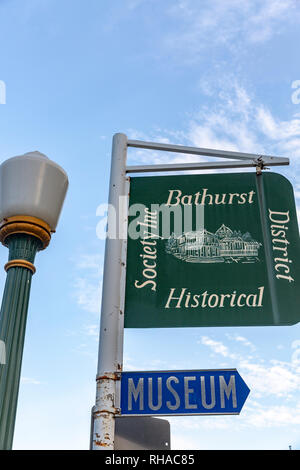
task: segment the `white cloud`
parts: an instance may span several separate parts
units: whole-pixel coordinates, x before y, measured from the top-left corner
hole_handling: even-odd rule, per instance
[[[84,330],[86,334],[86,335],[96,337],[98,340],[99,332],[99,324],[93,324],[89,325],[85,325],[84,327]]]
[[[204,148],[209,148],[259,154],[286,156],[295,162],[300,155],[300,119],[281,120],[272,114],[271,110],[257,101],[245,88],[235,81],[219,83],[214,92],[219,95],[219,100],[212,105],[202,105],[198,112],[191,116],[185,130],[179,133],[166,130],[155,130],[149,135],[140,139],[149,141],[162,142],[166,141],[176,144],[187,145]],[[130,161],[158,164],[163,163],[191,162],[207,160],[207,158],[193,155],[176,154],[165,152],[154,152],[146,150],[139,150],[130,154]],[[131,130],[133,134],[139,134]]]
[[[224,129],[228,126],[228,122],[225,117],[221,123],[221,118],[216,115],[209,115],[204,123],[201,119],[201,123],[194,121],[191,122],[189,131],[188,136],[193,145],[197,147],[209,148],[214,149],[221,149],[227,151],[239,151],[237,144],[233,142],[232,138],[229,136],[223,137],[219,136],[216,130],[224,125]]]
[[[222,355],[223,357],[227,357],[233,359],[237,358],[234,354],[230,353],[228,347],[223,344],[222,342],[218,341],[216,341],[206,336],[202,336],[200,342],[197,342],[209,347],[212,351],[213,353]]]
[[[211,110],[206,107],[201,109],[197,116],[190,121],[187,137],[193,145],[197,146],[252,153],[256,153],[286,155],[292,158],[300,155],[299,147],[300,135],[300,119],[281,120],[273,116],[271,111],[257,102],[255,98],[248,94],[246,90],[237,83],[230,85],[225,84],[225,91],[219,92],[220,100]]]
[[[101,282],[92,282],[86,278],[80,277],[75,280],[74,287],[74,295],[79,306],[85,310],[91,313],[100,313],[101,286]]]
[[[127,354],[125,353],[123,357],[123,370],[130,371],[137,371],[141,370],[141,367],[138,365],[136,365],[136,359],[131,357]]]
[[[89,254],[82,254],[76,257],[73,261],[77,270],[81,274],[75,277],[73,287],[73,296],[80,307],[87,312],[99,314],[100,312],[101,291],[102,283],[103,255],[97,253],[93,254],[87,253]]]
[[[280,141],[300,136],[300,119],[293,119],[289,121],[283,121],[275,120],[270,111],[260,105],[257,109],[257,120],[258,126],[260,126],[264,134],[268,137],[273,140]],[[299,141],[299,139],[296,140]]]
[[[300,409],[299,405],[294,408],[283,405],[281,406],[262,406],[257,403],[253,407],[248,406],[238,417],[222,416],[215,417],[211,416],[205,417],[193,417],[193,420],[186,418],[170,418],[172,433],[172,449],[194,449],[201,448],[201,444],[197,439],[194,439],[198,432],[204,429],[208,432],[217,431],[222,431],[231,430],[231,432],[242,432],[248,429],[252,429],[281,428],[288,427],[290,431],[292,426],[296,428],[300,423]],[[186,438],[186,440],[181,441],[183,434]]]
[[[77,265],[79,268],[86,269],[95,268],[99,268],[99,264],[96,259],[100,257],[96,255],[81,255],[81,257]]]
[[[287,398],[294,392],[300,388],[300,378],[297,364],[281,362],[279,361],[272,361],[268,364],[261,364],[258,362],[251,363],[246,360],[240,360],[239,369],[243,372],[243,376],[250,389],[253,390],[253,395],[257,397],[263,397],[270,396],[283,397]]]
[[[231,351],[228,345],[207,336],[203,336],[197,343],[208,347],[215,354],[230,359],[235,359],[237,368],[250,389],[252,390],[251,395],[254,398],[272,397],[290,399],[293,395],[300,387],[299,361],[286,362],[274,360],[264,361],[258,356],[254,357],[250,357],[245,350],[245,354],[240,348],[237,353]],[[227,338],[244,345],[252,351],[256,351],[255,345],[242,336],[238,335],[227,335]]]
[[[256,409],[248,415],[247,420],[247,424],[250,426],[259,427],[261,428],[291,426],[300,424],[300,408],[293,408],[285,406],[273,406],[262,409]]]
[[[296,0],[259,0],[216,0],[202,1],[200,9],[198,0],[177,0],[167,12],[172,18],[180,22],[175,31],[165,36],[164,44],[168,51],[172,51],[180,55],[181,60],[185,62],[195,62],[200,59],[209,45],[210,50],[214,47],[225,47],[232,52],[242,51],[248,44],[263,43],[284,31],[292,24],[296,22],[299,15]]]
[[[226,334],[226,337],[231,340],[235,341],[242,344],[247,347],[251,349],[251,351],[255,351],[256,349],[255,345],[244,337],[237,334],[235,335]]]
[[[300,119],[281,120],[273,115],[270,109],[260,103],[237,83],[221,85],[220,99],[213,107],[205,106],[190,120],[185,136],[190,145],[194,146],[244,152],[249,153],[285,156],[289,158],[292,164],[297,162],[300,152]]]
[[[76,267],[80,269],[89,269],[96,270],[97,272],[102,270],[103,262],[103,255],[101,254],[81,254],[76,261]]]

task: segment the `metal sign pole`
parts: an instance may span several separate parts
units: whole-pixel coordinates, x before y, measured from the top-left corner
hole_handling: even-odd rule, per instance
[[[124,316],[123,312],[124,292],[121,293],[126,265],[124,261],[124,236],[126,240],[126,234],[120,233],[123,229],[127,219],[127,215],[124,210],[124,200],[126,196],[126,174],[127,140],[126,135],[119,133],[113,136],[108,213],[108,231],[109,235],[106,241],[103,280],[99,349],[97,376],[96,403],[92,411],[93,424],[92,450],[114,450],[115,415],[119,413],[117,398],[117,383],[120,379],[120,373],[122,369],[123,343],[123,332]],[[116,233],[112,236],[112,228],[116,228]]]
[[[289,165],[289,158],[268,156],[219,150],[198,148],[166,144],[128,140],[126,135],[119,133],[113,136],[108,215],[108,237],[106,241],[103,282],[99,349],[96,397],[96,405],[92,408],[91,446],[92,450],[114,450],[115,416],[120,413],[120,378],[122,369],[123,353],[124,312],[125,292],[126,260],[127,226],[127,207],[128,189],[126,173],[163,172],[202,169],[220,169],[244,167],[255,167],[258,174],[267,166],[284,165]],[[198,155],[203,155],[228,159],[233,159],[226,162],[207,162],[176,164],[126,166],[127,154],[127,147],[131,147]],[[112,236],[113,228],[117,228],[116,235]]]

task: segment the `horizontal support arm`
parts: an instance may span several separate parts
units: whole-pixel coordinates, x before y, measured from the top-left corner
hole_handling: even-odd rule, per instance
[[[262,163],[264,168],[264,166],[289,165],[289,159],[285,158],[275,158],[270,157],[266,158],[262,158],[261,160],[247,160],[239,161],[217,162],[182,163],[170,164],[148,165],[143,165],[127,166],[126,171],[128,173],[160,172],[177,171],[197,170],[216,169],[224,169],[254,167],[261,166]]]
[[[242,160],[255,160],[262,159],[264,162],[269,161],[265,164],[271,165],[270,161],[276,161],[275,165],[289,165],[289,158],[271,156],[256,154],[238,152],[221,150],[202,148],[193,147],[169,144],[161,143],[147,142],[135,140],[127,140],[127,147],[142,148],[152,150],[156,150],[180,153],[224,158]],[[282,163],[277,163],[280,161]]]

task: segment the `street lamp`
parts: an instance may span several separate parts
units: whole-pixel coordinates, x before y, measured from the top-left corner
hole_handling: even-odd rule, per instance
[[[0,364],[0,449],[11,449],[12,445],[17,405],[23,349],[31,281],[32,276],[35,272],[34,259],[37,251],[45,249],[50,242],[51,234],[55,231],[68,186],[68,178],[66,172],[58,165],[39,152],[31,152],[24,155],[11,158],[3,162],[0,167],[0,242],[9,249],[8,261],[4,267],[7,273],[0,314],[0,342],[5,345],[5,364]]]

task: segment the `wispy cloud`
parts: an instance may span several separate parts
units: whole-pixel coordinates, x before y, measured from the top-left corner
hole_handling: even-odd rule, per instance
[[[225,346],[222,342],[214,340],[213,339],[206,336],[202,336],[200,341],[197,342],[200,343],[204,345],[209,347],[214,354],[219,354],[223,356],[224,357],[234,359],[236,358],[236,355],[230,352],[227,346]]]
[[[251,362],[242,360],[239,364],[239,368],[243,373],[247,382],[252,390],[255,397],[259,398],[269,396],[283,397],[287,398],[292,396],[292,393],[299,389],[300,385],[300,377],[298,364],[272,360],[268,362],[260,363],[256,361]]]
[[[256,350],[256,349],[255,345],[246,338],[238,334],[233,335],[229,334],[225,334],[228,339],[236,342],[243,345],[244,346],[250,348],[250,349],[252,352]]]
[[[280,427],[296,425],[300,425],[300,407],[299,405],[295,408],[284,406],[275,406],[263,408],[257,408],[248,414],[247,421],[247,425],[259,428]]]
[[[213,430],[230,430],[233,432],[240,432],[250,428],[260,430],[268,428],[283,428],[287,427],[291,430],[291,426],[297,427],[300,423],[300,402],[294,408],[283,405],[277,406],[260,405],[256,402],[254,406],[248,406],[238,418],[226,416],[210,417],[194,417],[192,422],[189,418],[171,418],[173,448],[178,449],[196,449],[202,447],[197,438],[197,430],[207,429],[208,431]],[[184,429],[187,442],[181,442],[182,430]]]
[[[202,1],[200,5],[197,0],[178,0],[167,10],[170,17],[176,21],[180,20],[175,31],[165,36],[164,45],[170,51],[179,54],[182,61],[196,62],[204,56],[208,44],[210,49],[220,47],[225,47],[232,52],[241,52],[245,46],[265,42],[284,31],[299,18],[299,12],[296,0],[266,0],[262,2],[258,0],[216,0]]]
[[[257,123],[261,128],[263,133],[269,138],[273,140],[281,142],[288,141],[298,136],[300,137],[300,119],[292,119],[289,121],[280,121],[274,118],[269,110],[262,106],[256,106],[256,115]],[[299,138],[298,141],[299,144]]]
[[[85,325],[84,328],[85,334],[88,336],[90,336],[98,338],[99,334],[99,324],[91,324],[89,325]]]
[[[140,140],[149,140],[200,147],[260,154],[284,156],[289,157],[293,165],[299,166],[300,148],[300,119],[293,117],[289,119],[282,120],[263,104],[250,92],[236,80],[232,79],[221,82],[211,88],[213,99],[208,96],[204,104],[200,106],[198,111],[193,113],[186,122],[185,129],[178,132],[166,129],[156,129]],[[207,158],[196,156],[163,152],[153,152],[141,150],[132,154],[131,160],[156,164],[163,163],[190,162],[207,160]],[[295,167],[290,175],[295,175]],[[134,134],[138,135],[137,131],[130,131]]]
[[[102,283],[103,255],[98,253],[94,254],[89,253],[85,254],[82,254],[76,258],[74,262],[76,270],[78,274],[74,277],[74,282],[72,287],[73,291],[73,296],[80,307],[87,312],[99,314],[100,310],[101,293]]]
[[[100,311],[101,282],[95,282],[85,278],[81,277],[75,279],[74,286],[74,295],[76,299],[78,305],[85,310],[91,313],[99,313]]]
[[[271,150],[275,154],[288,153],[288,156],[296,157],[300,156],[298,143],[300,138],[300,119],[283,120],[274,116],[270,109],[263,105],[241,85],[237,81],[231,84],[219,89],[219,100],[213,107],[205,106],[200,109],[198,115],[194,116],[190,121],[188,135],[189,140],[195,145],[205,147],[228,149],[244,152],[263,153],[270,154]]]
[[[103,263],[103,254],[97,254],[81,254],[77,260],[76,261],[76,267],[80,269],[96,271],[95,275],[99,274],[96,272],[101,271]]]
[[[237,353],[234,343],[244,344],[252,353],[257,350],[256,346],[245,337],[238,335],[226,335],[230,343],[226,344],[211,337],[203,335],[197,343],[209,348],[213,355],[218,355],[230,360],[235,358],[236,366],[252,391],[252,396],[257,398],[272,397],[289,399],[293,397],[293,393],[300,388],[300,373],[299,361],[286,362],[272,359],[268,360],[263,360],[257,353],[254,357],[248,355],[247,350],[244,352],[239,348]]]

